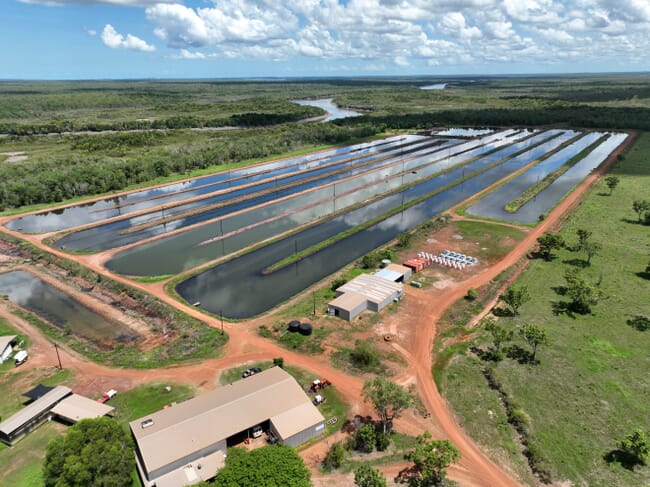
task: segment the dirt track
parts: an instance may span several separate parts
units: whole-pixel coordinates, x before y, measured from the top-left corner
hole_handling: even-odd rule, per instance
[[[426,421],[411,414],[405,415],[397,424],[398,429],[417,433],[427,428],[437,437],[450,439],[461,451],[462,457],[459,464],[450,467],[449,476],[464,486],[516,486],[520,484],[484,455],[455,421],[444,399],[440,396],[431,374],[432,357],[431,352],[436,331],[435,324],[445,310],[464,295],[470,287],[479,288],[526,256],[542,233],[556,226],[570,209],[577,204],[584,191],[593,184],[633,141],[632,135],[600,168],[584,180],[578,188],[555,208],[544,221],[529,231],[525,238],[501,261],[434,296],[425,290],[408,289],[406,302],[411,310],[409,327],[414,331],[407,346],[394,345],[395,349],[404,356],[408,364],[404,371],[396,377],[397,381],[413,379],[422,402],[432,415]],[[75,391],[95,396],[102,390],[112,387],[124,390],[144,382],[188,382],[205,389],[215,388],[221,370],[240,364],[283,356],[286,362],[313,371],[316,375],[329,378],[352,407],[351,414],[371,414],[371,409],[361,400],[362,379],[350,376],[332,367],[320,357],[302,355],[283,348],[256,335],[257,324],[268,321],[267,317],[236,324],[225,324],[231,339],[226,347],[224,358],[207,360],[200,364],[153,370],[136,370],[112,369],[96,364],[65,348],[61,348],[61,358],[64,367],[76,371]],[[161,283],[147,285],[133,282],[107,272],[92,256],[73,256],[51,249],[41,242],[42,236],[16,234],[2,229],[47,251],[81,263],[113,278],[139,288],[215,327],[221,327],[219,320],[204,315],[195,308],[185,306],[165,294]],[[0,303],[0,316],[4,316],[32,339],[32,354],[27,367],[55,366],[56,360],[52,344],[28,323],[11,314]],[[311,467],[331,442],[331,438],[303,452],[303,456]],[[323,477],[314,469],[314,482],[319,485],[352,483],[350,476]],[[394,476],[397,467],[388,467],[385,472]]]

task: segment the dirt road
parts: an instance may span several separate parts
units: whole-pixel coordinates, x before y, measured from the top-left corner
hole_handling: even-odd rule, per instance
[[[433,341],[436,333],[436,322],[447,308],[464,296],[470,287],[479,288],[526,256],[542,233],[555,227],[562,218],[579,200],[584,191],[596,182],[620,153],[632,143],[633,135],[598,170],[585,179],[581,185],[552,211],[544,221],[529,231],[525,237],[504,259],[434,296],[423,290],[407,290],[407,300],[416,312],[403,319],[399,326],[410,327],[412,334],[407,346],[395,344],[395,349],[405,357],[407,365],[396,380],[413,378],[422,401],[432,416],[425,421],[412,414],[406,415],[397,425],[405,431],[421,432],[425,427],[437,437],[450,439],[461,451],[462,459],[450,469],[450,477],[464,486],[506,487],[520,485],[511,476],[485,456],[455,421],[445,401],[440,395],[431,374]],[[138,384],[152,381],[161,382],[165,381],[190,383],[209,390],[215,387],[221,371],[235,365],[282,356],[286,362],[314,372],[315,376],[328,377],[352,408],[351,414],[370,414],[371,410],[361,397],[362,379],[350,376],[330,366],[328,361],[319,356],[307,356],[290,351],[258,336],[256,330],[259,324],[270,319],[266,317],[225,326],[230,336],[223,358],[207,360],[199,364],[152,370],[111,369],[91,362],[67,348],[61,348],[61,357],[64,367],[75,371],[75,391],[91,395],[111,387],[128,389]],[[65,258],[74,260],[116,280],[141,289],[201,320],[214,327],[221,327],[219,320],[202,314],[198,309],[183,305],[166,294],[162,283],[150,284],[136,283],[106,271],[92,256],[69,255],[48,247],[42,241],[42,236],[13,234],[18,237],[29,241],[36,246]],[[32,357],[28,363],[28,367],[55,366],[56,359],[51,342],[30,324],[8,312],[5,304],[0,303],[0,316],[4,316],[32,339]],[[324,452],[332,439],[330,438],[303,452],[303,456],[314,471],[314,480],[317,485],[346,485],[351,483],[351,476],[323,476],[318,473],[315,462]],[[396,467],[388,467],[385,472],[392,473]]]

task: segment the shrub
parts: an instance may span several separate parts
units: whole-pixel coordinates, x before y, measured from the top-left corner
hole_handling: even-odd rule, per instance
[[[374,425],[370,423],[367,423],[360,426],[356,433],[355,440],[355,449],[366,453],[370,453],[374,450],[376,441],[376,434]]]
[[[341,465],[347,453],[345,448],[342,442],[335,442],[329,449],[322,463],[322,466],[325,471],[329,471],[340,468]]]

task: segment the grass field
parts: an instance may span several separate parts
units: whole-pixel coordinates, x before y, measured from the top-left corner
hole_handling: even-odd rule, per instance
[[[539,365],[522,364],[507,358],[494,367],[494,375],[508,395],[529,418],[529,443],[536,451],[539,466],[548,471],[554,481],[569,479],[576,485],[603,486],[646,486],[650,481],[650,467],[628,469],[617,463],[607,463],[604,458],[623,436],[635,428],[650,429],[650,353],[650,333],[638,331],[625,323],[629,318],[638,314],[650,316],[650,280],[644,278],[642,272],[650,260],[650,227],[637,224],[631,201],[650,196],[650,134],[643,134],[636,144],[609,172],[620,177],[620,183],[611,196],[602,182],[590,192],[579,207],[564,223],[561,233],[570,245],[576,244],[576,229],[587,229],[593,232],[592,239],[602,244],[602,249],[581,272],[590,283],[600,282],[604,297],[590,315],[553,314],[553,304],[568,300],[557,292],[564,282],[565,269],[584,266],[585,254],[563,249],[552,262],[533,260],[515,284],[527,286],[533,299],[522,307],[518,318],[500,318],[500,324],[515,330],[524,323],[538,324],[546,330],[552,344],[539,350]],[[445,394],[467,432],[498,459],[508,455],[515,466],[525,463],[518,436],[505,421],[504,411],[496,393],[488,387],[480,369],[490,365],[468,352],[455,356],[439,378]],[[489,339],[481,334],[472,344],[487,346]],[[513,342],[526,349],[527,345],[518,337]],[[530,484],[530,475],[523,478]]]

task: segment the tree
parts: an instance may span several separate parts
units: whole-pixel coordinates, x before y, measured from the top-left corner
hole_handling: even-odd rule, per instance
[[[432,440],[430,432],[425,432],[424,434],[417,437],[417,444],[415,450],[406,455],[407,460],[414,462],[414,471],[417,476],[417,485],[425,486],[440,485],[446,477],[445,469],[450,465],[460,459],[461,455],[459,450],[448,440]]]
[[[485,325],[485,330],[489,332],[492,336],[493,341],[493,345],[492,354],[495,359],[500,360],[501,358],[501,348],[502,344],[506,343],[512,340],[514,334],[514,330],[508,330],[503,327],[499,326],[493,319],[489,319]]]
[[[84,419],[69,428],[65,435],[55,438],[47,444],[44,466],[44,484],[48,487],[103,486],[132,485],[132,473],[135,467],[135,461],[131,439],[122,426],[113,419],[103,417],[95,419]]]
[[[327,471],[331,471],[332,469],[336,469],[340,467],[347,453],[347,452],[343,443],[339,441],[334,443],[329,449],[324,458],[322,464],[323,468]]]
[[[379,471],[366,464],[361,464],[354,472],[354,481],[356,486],[361,487],[386,487],[387,483],[386,480]]]
[[[561,235],[548,232],[545,232],[543,235],[537,238],[537,241],[539,245],[538,249],[538,253],[544,260],[548,261],[552,260],[553,256],[553,251],[563,248],[565,245],[565,241]]]
[[[597,287],[586,282],[580,275],[578,269],[568,269],[565,273],[565,279],[567,283],[567,294],[571,299],[571,309],[576,312],[582,314],[587,314],[591,313],[591,307],[597,304],[603,295],[602,291]]]
[[[642,219],[644,213],[650,211],[650,201],[646,200],[635,200],[632,206],[633,210],[637,213],[638,217],[638,222],[641,223]]]
[[[251,451],[241,448],[229,448],[227,452],[226,463],[224,467],[218,471],[213,484],[218,487],[228,487],[251,486],[270,487],[274,486],[307,487],[311,485],[311,473],[294,449],[285,445],[278,444],[261,447]]]
[[[403,388],[396,384],[391,382],[382,376],[379,376],[365,382],[362,390],[362,394],[366,400],[371,402],[381,420],[384,434],[389,430],[389,426],[395,418],[399,417],[402,411],[406,409],[412,405],[412,398]]]
[[[370,423],[365,424],[361,425],[356,434],[355,441],[355,449],[366,453],[370,453],[374,450],[376,441],[376,433],[374,425]]]
[[[585,252],[587,256],[587,265],[590,265],[591,258],[595,255],[602,250],[602,245],[597,242],[587,241],[583,249]]]
[[[617,444],[617,447],[627,455],[632,461],[634,463],[645,465],[650,457],[650,432],[646,432],[641,429],[636,429]]]
[[[519,308],[525,303],[531,299],[530,294],[526,286],[522,286],[518,288],[514,286],[511,286],[507,288],[506,292],[500,295],[498,299],[506,304],[511,310],[513,316],[517,316]]]
[[[610,191],[610,197],[613,192],[613,191],[618,185],[620,181],[620,179],[616,176],[609,176],[605,178],[605,182]]]
[[[633,318],[627,320],[627,324],[632,327],[639,331],[646,331],[650,329],[650,318],[643,315],[637,315]]]
[[[372,371],[380,367],[381,364],[379,354],[371,342],[362,340],[357,340],[355,343],[355,347],[350,353],[350,361],[354,367],[364,371]]]
[[[550,342],[545,331],[537,325],[531,324],[526,324],[520,330],[520,334],[523,339],[527,342],[532,349],[531,362],[535,362],[537,349],[541,345],[549,345]]]
[[[578,237],[578,242],[573,250],[578,251],[584,251],[589,242],[592,232],[588,230],[584,229],[577,229],[576,233]]]

